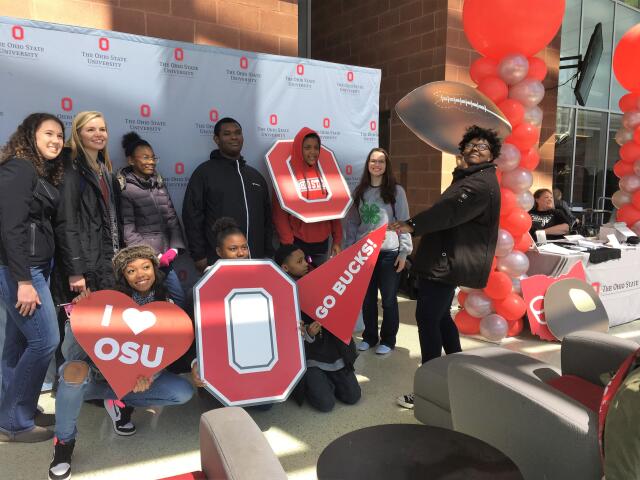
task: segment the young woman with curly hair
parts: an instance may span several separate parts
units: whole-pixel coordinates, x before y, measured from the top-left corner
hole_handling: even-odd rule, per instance
[[[2,352],[2,382],[0,394],[0,442],[38,442],[52,437],[52,432],[42,427],[52,424],[52,417],[37,412],[37,402],[48,365],[59,342],[59,335],[54,304],[47,284],[56,241],[66,231],[67,226],[59,205],[60,197],[57,188],[63,176],[63,166],[60,157],[64,140],[64,126],[57,117],[44,113],[33,113],[25,119],[0,152],[0,305],[7,313]]]

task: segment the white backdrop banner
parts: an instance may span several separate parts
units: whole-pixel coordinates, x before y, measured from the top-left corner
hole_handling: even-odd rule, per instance
[[[335,64],[313,60],[256,53],[170,41],[121,33],[0,17],[0,143],[4,144],[23,118],[36,111],[53,113],[63,120],[68,130],[74,115],[83,110],[97,110],[104,113],[109,131],[109,153],[118,169],[126,164],[120,142],[123,134],[133,130],[150,143],[160,160],[158,168],[166,180],[177,211],[181,212],[183,195],[191,173],[197,165],[208,159],[210,151],[215,148],[212,137],[215,122],[222,117],[233,117],[242,124],[244,135],[243,156],[268,179],[264,156],[275,140],[293,138],[302,126],[317,130],[324,144],[334,151],[341,169],[351,188],[357,184],[369,149],[378,146],[379,70]]]

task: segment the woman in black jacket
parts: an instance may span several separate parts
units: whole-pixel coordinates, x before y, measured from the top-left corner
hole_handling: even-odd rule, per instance
[[[55,245],[54,236],[66,230],[64,219],[58,210],[59,194],[56,187],[63,177],[63,165],[59,155],[64,143],[64,128],[62,122],[54,116],[46,113],[35,113],[27,117],[0,152],[0,307],[7,311],[7,319],[3,334],[4,340],[2,351],[2,388],[0,392],[0,441],[35,442],[50,439],[54,433],[42,427],[53,424],[48,417],[37,412],[37,402],[48,365],[59,342],[55,307],[47,284]]]
[[[159,257],[160,267],[166,276],[165,283],[173,299],[180,307],[184,308],[184,293],[179,280],[171,265],[177,254],[185,248],[181,226],[168,191],[161,175],[156,171],[157,158],[150,144],[133,131],[123,136],[122,144],[129,166],[120,170],[116,176],[120,190],[120,202],[125,246],[129,246],[145,244],[153,248]]]

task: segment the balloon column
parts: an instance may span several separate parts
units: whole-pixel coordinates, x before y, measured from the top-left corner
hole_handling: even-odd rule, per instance
[[[500,227],[493,268],[485,288],[481,290],[463,289],[457,301],[465,308],[456,316],[455,321],[461,333],[472,334],[480,333],[491,340],[498,341],[505,337],[519,334],[523,327],[523,318],[526,308],[520,289],[520,279],[525,277],[530,264],[525,253],[530,244],[529,230],[532,223],[528,211],[534,206],[534,199],[529,190],[533,182],[532,172],[539,163],[538,145],[543,113],[539,105],[546,93],[542,83],[548,71],[543,59],[532,56],[540,51],[553,39],[561,24],[564,13],[565,0],[465,0],[463,7],[463,24],[465,33],[470,43],[482,56],[470,66],[470,75],[478,89],[498,105],[513,127],[511,135],[504,140],[501,154],[495,161],[501,186]]]
[[[637,24],[624,34],[620,40],[614,52],[613,65],[614,72],[620,84],[631,92],[621,97],[619,107],[624,114],[622,119],[623,127],[615,134],[615,139],[620,147],[619,154],[621,159],[614,164],[613,170],[615,175],[620,179],[619,184],[620,189],[612,195],[612,202],[618,210],[616,217],[618,221],[625,222],[636,234],[640,236],[640,70],[637,65],[640,48],[640,24]]]

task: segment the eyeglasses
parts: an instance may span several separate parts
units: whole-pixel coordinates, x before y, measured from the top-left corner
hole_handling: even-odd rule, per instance
[[[158,163],[160,159],[156,156],[152,156],[144,155],[142,156],[134,156],[134,158],[147,162],[148,161],[153,161],[154,163]]]
[[[477,144],[473,143],[467,143],[465,146],[465,150],[472,150],[474,147],[478,152],[482,152],[490,149],[490,147],[488,144],[482,143]]]

